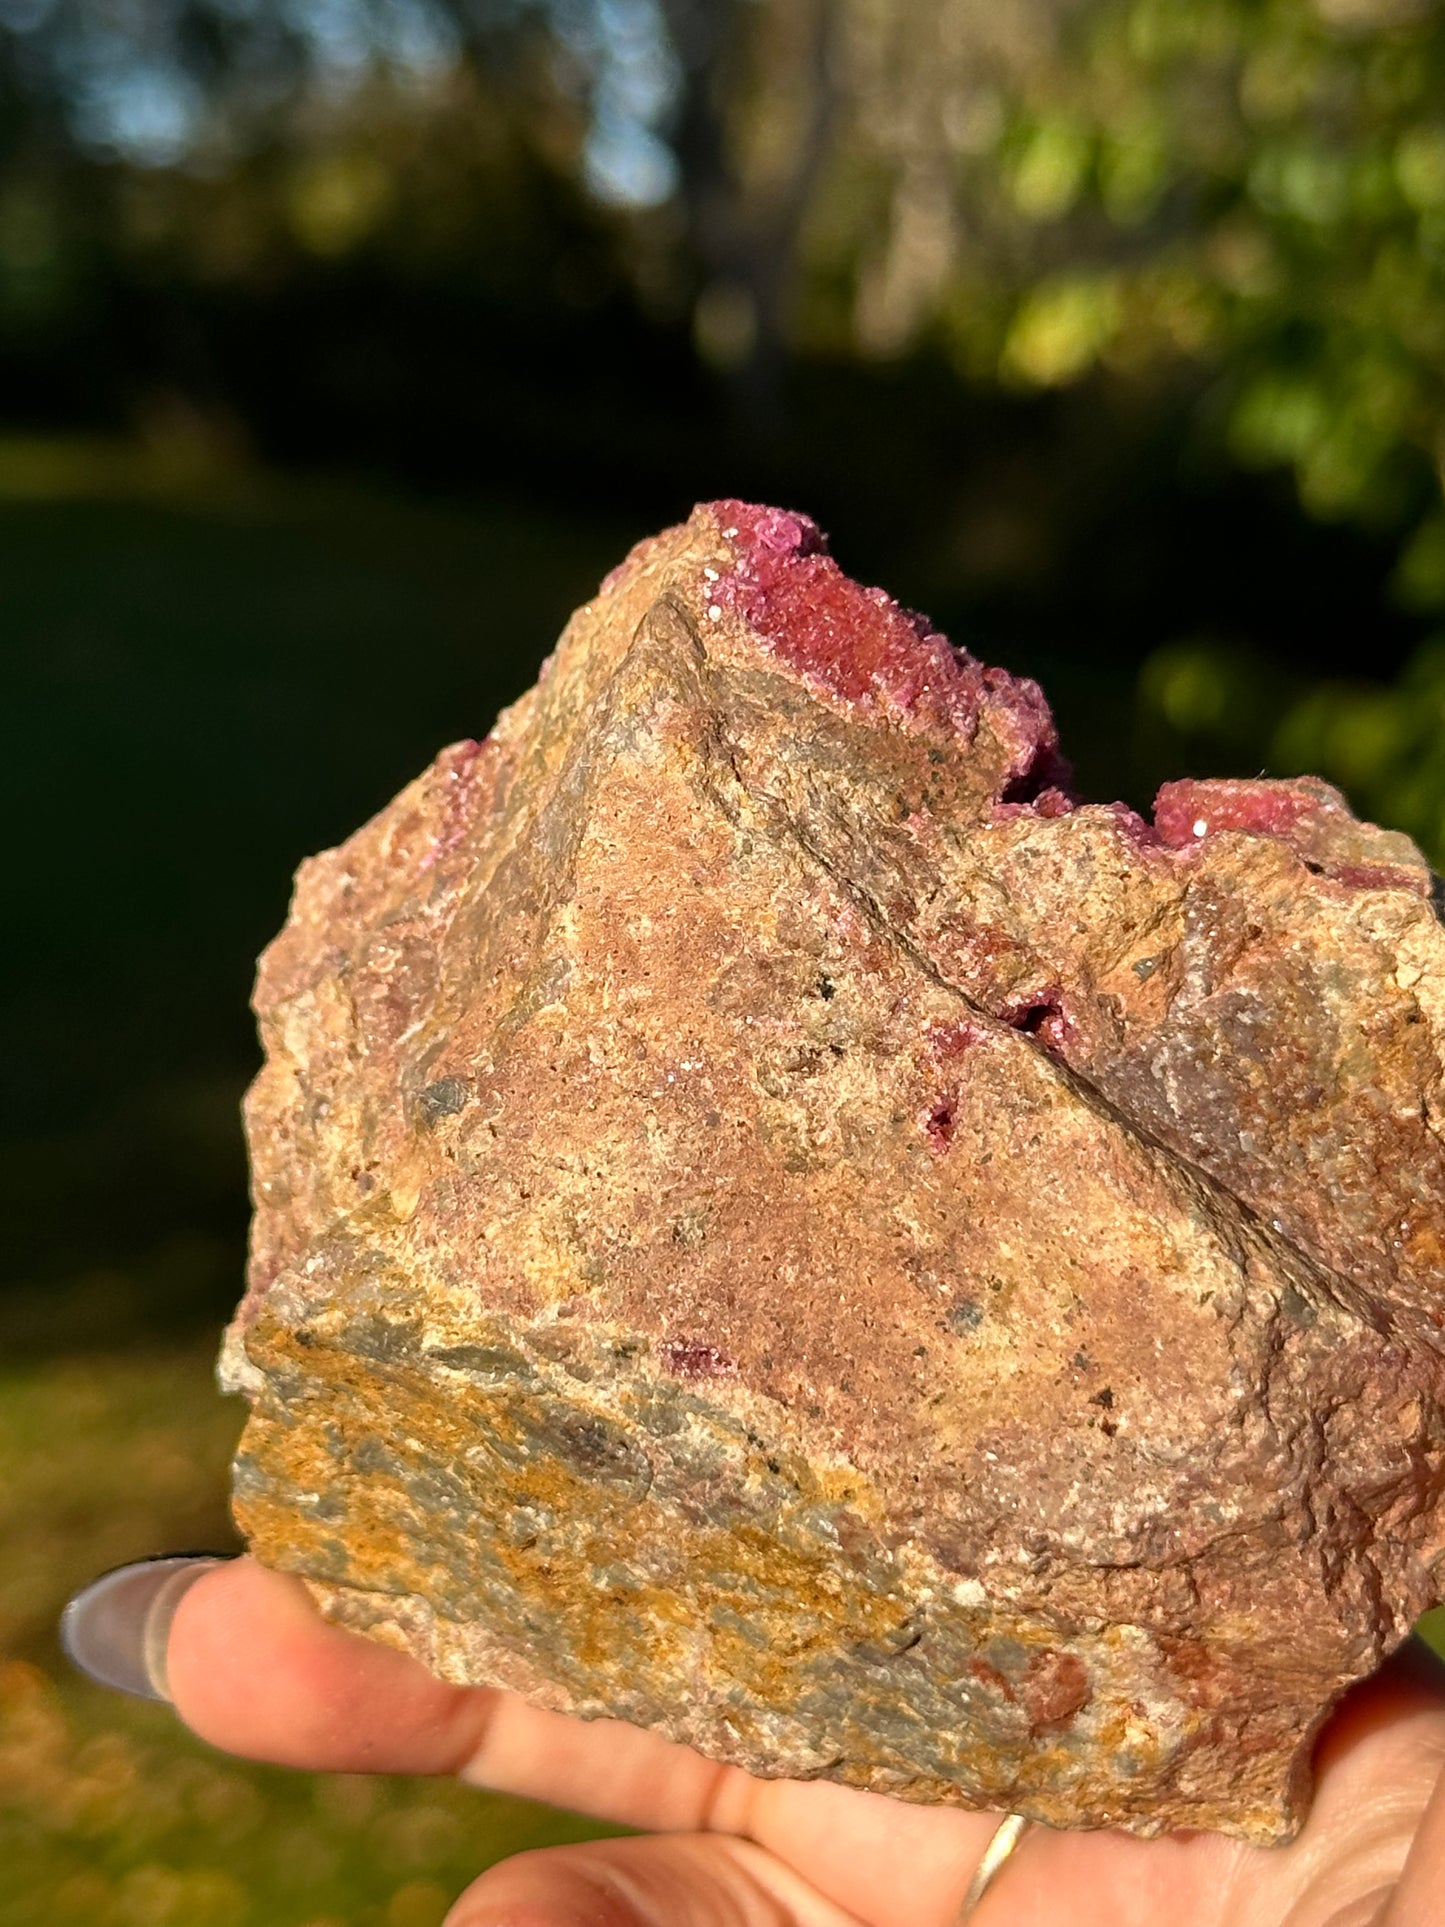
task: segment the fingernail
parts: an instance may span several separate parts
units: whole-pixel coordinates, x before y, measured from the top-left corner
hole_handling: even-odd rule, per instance
[[[162,1556],[122,1566],[99,1577],[73,1596],[63,1610],[60,1622],[61,1645],[72,1663],[96,1683],[139,1697],[169,1701],[166,1671],[166,1648],[172,1622],[182,1597],[204,1573],[227,1560],[221,1555],[182,1554]]]

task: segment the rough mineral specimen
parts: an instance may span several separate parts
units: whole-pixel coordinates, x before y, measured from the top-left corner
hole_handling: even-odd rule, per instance
[[[1308,1800],[1310,1740],[1332,1699],[1397,1643],[1445,1580],[1445,942],[1425,865],[1409,840],[1362,823],[1319,781],[1171,783],[1149,824],[1125,807],[1075,804],[1037,687],[976,663],[884,596],[847,580],[803,517],[724,501],[638,548],[573,620],[537,684],[482,743],[457,744],[347,844],[302,866],[289,924],[263,958],[257,998],[268,1058],[247,1106],[257,1202],[250,1288],[228,1340],[224,1374],[254,1405],[236,1467],[237,1515],[262,1560],[303,1574],[332,1618],[412,1650],[449,1679],[506,1684],[551,1708],[630,1719],[766,1775],[824,1776],[916,1800],[1007,1808],[1057,1825],[1220,1828],[1263,1842],[1289,1835]]]

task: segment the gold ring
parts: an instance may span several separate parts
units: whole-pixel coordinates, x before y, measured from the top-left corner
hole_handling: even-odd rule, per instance
[[[1000,1822],[983,1853],[964,1896],[957,1919],[957,1927],[966,1927],[998,1873],[1017,1847],[1028,1823],[1026,1819],[1017,1815],[1008,1815]]]

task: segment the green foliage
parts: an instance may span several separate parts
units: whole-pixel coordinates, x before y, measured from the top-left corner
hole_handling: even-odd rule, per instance
[[[889,58],[859,71],[837,141],[851,179],[864,152],[890,188],[888,223],[857,221],[846,238],[855,263],[857,339],[890,351],[939,331],[971,379],[1057,388],[1102,373],[1141,389],[1189,379],[1203,396],[1199,430],[1247,466],[1290,468],[1309,513],[1395,530],[1403,553],[1398,590],[1416,606],[1445,607],[1439,479],[1445,422],[1445,16],[1435,7],[1335,0],[1088,0],[1082,7],[1023,7],[1011,33],[992,36],[973,10],[902,3],[887,11]],[[942,179],[950,181],[950,242],[922,273],[906,271]],[[926,37],[932,19],[936,61],[907,66],[898,50],[906,35]],[[836,206],[826,221],[831,252],[843,246]]]
[[[1411,833],[1439,870],[1445,871],[1445,638],[1437,638],[1418,651],[1395,683],[1385,687],[1357,682],[1328,681],[1299,699],[1280,720],[1274,736],[1275,765],[1284,772],[1313,770],[1331,777],[1350,793],[1363,813]]]
[[[412,328],[461,292],[517,319],[511,348],[569,316],[582,351],[608,357],[588,318],[626,304],[710,369],[748,379],[759,419],[782,357],[892,359],[940,350],[976,392],[1110,388],[1113,421],[1190,397],[1195,443],[1244,469],[1288,471],[1310,516],[1357,522],[1394,546],[1401,606],[1445,611],[1445,11],[1408,0],[1036,0],[991,10],[964,0],[640,0],[627,16],[588,1],[337,0],[328,13],[365,57],[338,62],[307,9],[207,0],[125,27],[100,0],[58,0],[16,37],[9,72],[12,162],[0,193],[0,348],[41,356],[114,305],[163,309],[135,338],[203,339],[156,368],[142,349],[103,405],[145,411],[176,386],[214,418],[229,404],[253,433],[265,404],[226,392],[225,358],[196,312],[228,300],[279,305],[306,322],[318,288],[347,274],[419,301]],[[186,121],[170,150],[105,147],[75,79],[77,50],[119,79],[146,74]],[[651,161],[632,204],[597,156],[623,137]],[[636,383],[599,418],[614,442],[643,399]],[[347,358],[299,389],[303,408],[348,374]],[[364,388],[386,378],[364,343],[353,376]]]

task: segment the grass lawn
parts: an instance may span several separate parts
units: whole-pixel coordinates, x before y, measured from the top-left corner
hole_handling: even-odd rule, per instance
[[[228,1461],[241,1411],[213,1389],[210,1349],[195,1348],[155,1356],[39,1363],[0,1375],[0,1868],[0,1927],[383,1927],[434,1927],[461,1888],[490,1862],[516,1850],[600,1831],[557,1811],[436,1781],[298,1774],[230,1760],[192,1739],[165,1708],[103,1692],[73,1674],[56,1647],[55,1618],[70,1590],[109,1565],[158,1550],[235,1546],[225,1509]]]

